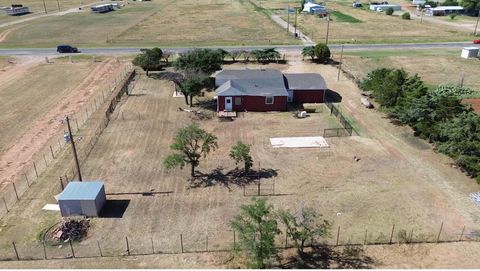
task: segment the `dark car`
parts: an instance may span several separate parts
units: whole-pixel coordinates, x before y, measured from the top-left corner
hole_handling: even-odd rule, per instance
[[[472,42],[475,44],[480,44],[480,39],[477,39]]]
[[[57,52],[60,53],[79,53],[78,48],[70,46],[71,45],[61,45],[57,46]]]

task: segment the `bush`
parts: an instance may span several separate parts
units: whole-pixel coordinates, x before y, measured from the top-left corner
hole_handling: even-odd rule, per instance
[[[326,62],[330,57],[330,51],[327,45],[322,43],[318,43],[314,48],[315,55],[318,61],[322,63]]]
[[[457,16],[459,14],[453,13],[449,15],[449,18],[452,20],[454,20]]]
[[[393,8],[390,7],[386,9],[385,14],[388,15],[392,15],[394,12]]]
[[[403,18],[401,19],[410,20],[411,19],[410,14],[409,12],[404,12],[406,13],[403,13],[401,17]]]

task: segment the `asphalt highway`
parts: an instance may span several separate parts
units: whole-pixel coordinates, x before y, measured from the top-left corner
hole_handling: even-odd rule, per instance
[[[441,42],[437,43],[415,43],[393,44],[344,44],[344,51],[365,50],[388,50],[425,49],[448,48],[461,48],[474,45],[470,42]],[[0,49],[0,55],[19,56],[37,56],[41,57],[46,56],[55,56],[62,55],[56,52],[56,48],[16,48],[14,49]],[[88,48],[80,48],[81,54],[96,55],[118,55],[135,54],[139,53],[140,49],[146,47],[110,47]],[[241,49],[248,50],[274,47],[283,52],[296,52],[301,50],[305,45],[292,45],[288,46],[282,45],[277,46],[273,45],[264,45],[262,46],[243,46],[203,47],[201,48],[222,48],[226,50],[232,50]],[[181,47],[160,47],[164,50],[167,50],[173,52],[184,52],[193,48]],[[341,46],[340,44],[330,44],[329,46],[331,50],[340,50]]]

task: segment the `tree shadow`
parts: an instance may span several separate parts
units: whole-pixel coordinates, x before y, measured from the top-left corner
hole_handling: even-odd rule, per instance
[[[325,101],[331,103],[340,103],[342,100],[342,96],[338,93],[337,92],[330,89],[327,89],[325,93]]]
[[[268,169],[264,168],[252,170],[252,168],[246,175],[242,169],[236,168],[224,173],[224,168],[220,166],[210,172],[206,174],[198,171],[196,171],[196,176],[190,179],[190,184],[189,188],[200,188],[209,187],[217,185],[223,185],[231,191],[231,185],[244,186],[255,182],[264,179],[269,179],[278,176],[278,171],[274,169]]]
[[[167,80],[175,82],[180,82],[184,80],[184,75],[180,73],[177,72],[163,71],[162,72],[152,73],[149,74],[149,77],[153,79],[160,80]]]
[[[293,256],[289,258],[287,262],[282,264],[280,267],[290,269],[328,269],[332,268],[339,269],[369,269],[373,268],[374,260],[373,258],[364,254],[363,246],[357,246],[351,245],[343,247],[341,251],[333,250],[330,246],[320,245],[311,248],[310,250],[305,252],[300,256]]]

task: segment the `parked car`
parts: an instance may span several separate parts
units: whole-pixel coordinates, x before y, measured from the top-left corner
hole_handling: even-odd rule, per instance
[[[477,39],[472,41],[474,42],[472,43],[476,44],[480,44],[480,39]]]
[[[60,53],[77,53],[79,52],[78,48],[70,46],[71,45],[60,45],[58,46],[57,47],[57,52]]]

